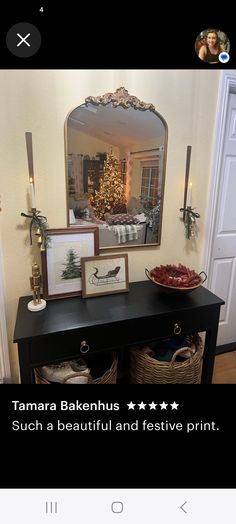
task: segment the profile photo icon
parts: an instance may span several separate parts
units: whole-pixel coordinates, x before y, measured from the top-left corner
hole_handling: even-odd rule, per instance
[[[209,28],[202,31],[197,37],[195,43],[195,50],[199,58],[203,61],[210,64],[226,63],[229,59],[229,54],[230,44],[229,40],[227,36],[224,32],[219,29],[215,28]]]

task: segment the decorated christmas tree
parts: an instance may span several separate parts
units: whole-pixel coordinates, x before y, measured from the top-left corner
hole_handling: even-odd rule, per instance
[[[99,191],[95,191],[94,206],[95,213],[98,218],[103,219],[106,212],[111,213],[114,206],[125,205],[125,186],[122,181],[117,158],[111,153],[107,155],[107,158],[104,164],[104,173],[100,180],[100,187]]]
[[[69,249],[66,256],[66,263],[62,264],[67,267],[62,271],[61,278],[64,279],[71,279],[81,277],[81,267],[79,263],[78,264],[79,257],[76,252],[72,249]]]

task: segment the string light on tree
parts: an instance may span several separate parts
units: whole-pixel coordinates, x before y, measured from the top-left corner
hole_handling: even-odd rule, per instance
[[[95,203],[94,207],[96,216],[101,219],[104,219],[104,215],[111,212],[115,205],[122,204],[126,204],[125,193],[125,186],[122,182],[121,173],[119,169],[119,163],[117,158],[111,153],[107,155],[107,158],[104,164],[104,173],[100,180],[100,187],[99,191],[95,191]]]

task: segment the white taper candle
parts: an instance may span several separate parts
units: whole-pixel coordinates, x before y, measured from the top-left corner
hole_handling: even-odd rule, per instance
[[[191,181],[189,185],[190,189],[190,195],[189,206],[192,207],[192,183]]]
[[[30,184],[29,188],[30,192],[30,204],[31,208],[35,208],[36,210],[36,205],[35,194],[33,180],[34,179],[30,178]]]

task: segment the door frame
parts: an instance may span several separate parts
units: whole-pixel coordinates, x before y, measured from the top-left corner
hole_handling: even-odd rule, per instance
[[[210,275],[212,259],[212,251],[214,235],[214,230],[218,196],[223,152],[226,121],[230,93],[236,93],[236,71],[222,71],[220,79],[216,115],[217,113],[214,137],[213,141],[212,164],[210,178],[210,182],[208,202],[207,208],[208,208],[204,245],[203,250],[203,266],[208,276],[208,279],[209,289],[211,289],[211,283],[212,273]]]
[[[4,284],[4,273],[3,268],[2,249],[0,252],[0,384],[3,382],[11,382],[11,374],[9,356],[9,349],[8,344],[6,322],[5,307]],[[1,238],[0,240],[0,249],[1,247]]]
[[[203,249],[203,266],[208,276],[207,282],[207,286],[211,291],[212,267],[212,257],[214,234],[215,221],[219,189],[224,142],[226,122],[230,93],[236,93],[236,70],[233,71],[222,71],[220,79],[216,115],[215,131],[214,133],[212,157],[212,165],[210,177],[210,181],[208,203],[208,209],[204,244]],[[217,347],[216,353],[221,353],[235,349],[235,343],[231,344],[227,344]]]

